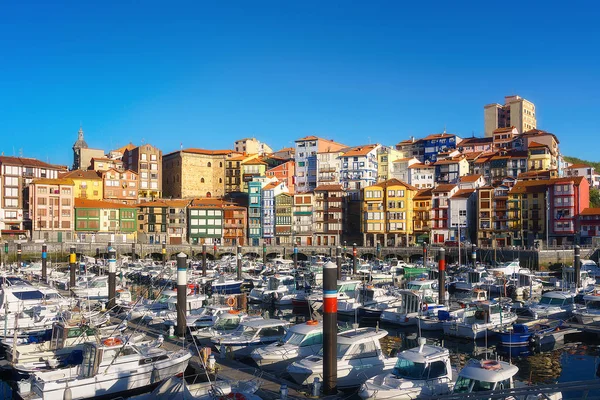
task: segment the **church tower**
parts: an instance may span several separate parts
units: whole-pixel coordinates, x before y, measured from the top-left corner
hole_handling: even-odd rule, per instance
[[[81,149],[87,149],[88,146],[84,139],[84,133],[81,126],[78,132],[78,138],[72,147],[73,151],[73,164],[72,169],[75,170],[81,169]]]

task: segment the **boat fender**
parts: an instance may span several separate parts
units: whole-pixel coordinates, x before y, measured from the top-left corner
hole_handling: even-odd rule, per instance
[[[160,377],[159,373],[157,369],[153,369],[151,373],[151,381],[152,383],[156,383],[160,381]]]
[[[482,361],[481,364],[482,368],[488,370],[497,370],[501,369],[501,366],[499,362],[494,360],[484,360],[486,361]]]
[[[428,305],[429,304],[425,303],[423,305],[423,311],[427,311],[428,309]]]

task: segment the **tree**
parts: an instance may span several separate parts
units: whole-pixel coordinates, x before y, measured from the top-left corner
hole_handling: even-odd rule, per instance
[[[590,188],[590,207],[595,208],[600,208],[600,190],[599,190],[595,188]]]

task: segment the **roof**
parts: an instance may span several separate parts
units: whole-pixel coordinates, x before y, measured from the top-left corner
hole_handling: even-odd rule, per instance
[[[466,183],[470,183],[475,182],[481,178],[482,178],[482,175],[480,174],[472,174],[474,175],[469,175],[461,176],[460,178],[460,182]]]
[[[435,165],[432,164],[416,163],[411,165],[407,168],[435,168]]]
[[[508,193],[514,194],[535,193],[541,193],[546,191],[546,188],[550,180],[534,180],[532,181],[517,181],[513,187]]]
[[[438,160],[433,164],[437,165],[456,164],[466,159],[464,158],[455,158],[451,159],[446,159]]]
[[[17,166],[36,167],[46,168],[63,169],[67,168],[64,166],[54,165],[32,158],[15,157],[7,156],[0,156],[0,164],[4,164]]]
[[[74,185],[73,179],[63,178],[52,179],[48,178],[37,178],[39,179],[33,179],[32,184],[38,184],[59,185]]]
[[[370,186],[364,188],[367,189],[371,187],[380,187],[385,189],[386,188],[392,186],[403,186],[409,189],[410,190],[417,191],[419,190],[415,187],[409,184],[399,180],[395,178],[393,178]]]
[[[457,136],[454,134],[444,133],[441,133],[437,134],[433,134],[429,135],[422,139],[423,140],[430,140],[444,138],[449,137],[453,137]]]
[[[475,191],[475,189],[459,189],[457,192],[456,191],[452,197],[453,198],[469,198]]]
[[[278,182],[273,182],[269,183],[262,188],[262,190],[270,190],[275,188],[281,183],[277,181]]]
[[[566,169],[576,169],[591,168],[589,165],[581,163],[575,163],[577,164],[573,164],[567,167],[564,168]]]
[[[60,178],[81,179],[87,179],[85,180],[93,179],[100,180],[102,179],[95,170],[74,170],[60,175]]]
[[[243,165],[267,165],[267,163],[261,159],[259,158],[253,158],[242,162]]]
[[[352,147],[348,149],[342,154],[344,157],[357,156],[365,156],[372,151],[376,149],[379,145],[377,144],[368,144],[370,145],[358,146]]]
[[[240,154],[240,153],[233,150],[211,150],[195,148],[190,148],[181,150],[179,152],[186,153],[205,155],[211,155],[213,156],[220,155],[224,156],[233,153]],[[176,153],[178,152],[173,152]],[[172,154],[174,153],[169,153]]]
[[[539,148],[544,147],[548,148],[548,146],[544,144],[539,143],[534,141],[531,141],[528,146],[530,148]]]
[[[487,361],[481,360],[471,359],[463,369],[459,372],[459,377],[463,377],[484,382],[499,382],[510,378],[517,374],[519,368],[514,365],[501,361],[485,360]],[[481,364],[485,362],[497,363],[500,366],[493,369],[486,369]]]
[[[377,341],[381,338],[385,337],[388,333],[387,331],[382,329],[370,327],[361,328],[348,330],[338,334],[337,339],[338,344],[347,344],[351,345],[363,342]]]
[[[290,327],[289,331],[290,331],[305,335],[312,332],[321,331],[323,330],[323,324],[320,320],[318,323],[314,325],[310,325],[306,323],[302,323],[294,325],[295,326]]]
[[[187,206],[190,202],[189,200],[177,199],[172,200],[164,199],[159,200],[140,203],[136,206],[141,207],[173,207],[182,208]]]
[[[75,198],[74,203],[74,208],[104,208],[109,209],[113,208],[124,209],[134,209],[138,207],[135,205],[130,205],[119,203],[105,201],[85,199],[79,198]]]
[[[410,157],[408,158],[403,158],[397,159],[393,161],[392,162],[392,163],[403,162],[409,161],[413,159],[417,159],[414,157]]]
[[[254,328],[276,327],[279,326],[287,326],[291,323],[285,320],[275,319],[249,319],[241,322],[242,325],[247,326]]]
[[[441,184],[436,187],[432,189],[432,192],[448,192],[455,188],[458,185],[454,184]]]
[[[445,357],[449,357],[449,350],[445,348],[439,346],[429,345],[425,345],[421,348],[420,346],[418,347],[405,350],[398,354],[398,358],[400,358],[412,361],[416,363],[426,363],[430,361],[434,358]]]
[[[490,145],[493,141],[493,137],[485,137],[481,138],[473,137],[471,138],[467,138],[463,139],[460,143],[460,146],[470,145],[483,144],[489,143]]]
[[[432,197],[432,188],[428,188],[426,189],[422,189],[417,192],[413,198],[413,200],[422,200],[431,199]]]
[[[591,208],[586,208],[582,211],[581,211],[580,215],[600,215],[600,208],[593,208],[589,207]]]
[[[511,132],[516,128],[513,126],[510,127],[498,128],[493,131],[493,133]]]
[[[343,185],[319,185],[314,189],[315,193],[317,191],[342,191],[345,189],[341,186]]]
[[[138,146],[136,146],[130,142],[130,143],[122,147],[112,151],[116,152],[125,153],[125,151],[129,150],[130,151],[136,148]]]
[[[327,139],[319,137],[313,135],[309,135],[309,136],[304,137],[296,140],[295,142],[306,141],[312,140],[316,140],[328,142],[340,145],[346,147],[346,146],[340,143],[334,141],[330,139]]]

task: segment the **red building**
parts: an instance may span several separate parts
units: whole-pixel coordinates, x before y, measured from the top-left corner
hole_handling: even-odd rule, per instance
[[[552,179],[548,181],[549,207],[549,239],[551,243],[555,239],[557,245],[573,243],[574,239],[576,233],[580,232],[580,216],[584,209],[589,208],[589,184],[585,177],[567,177],[565,178]]]
[[[579,218],[580,234],[582,244],[588,244],[592,242],[592,238],[600,235],[600,208],[585,208],[580,214]]]
[[[291,160],[269,169],[265,172],[267,177],[273,177],[277,178],[279,182],[284,182],[288,188],[290,193],[294,193],[294,183],[295,183],[293,178],[295,174],[295,164],[294,160]]]

